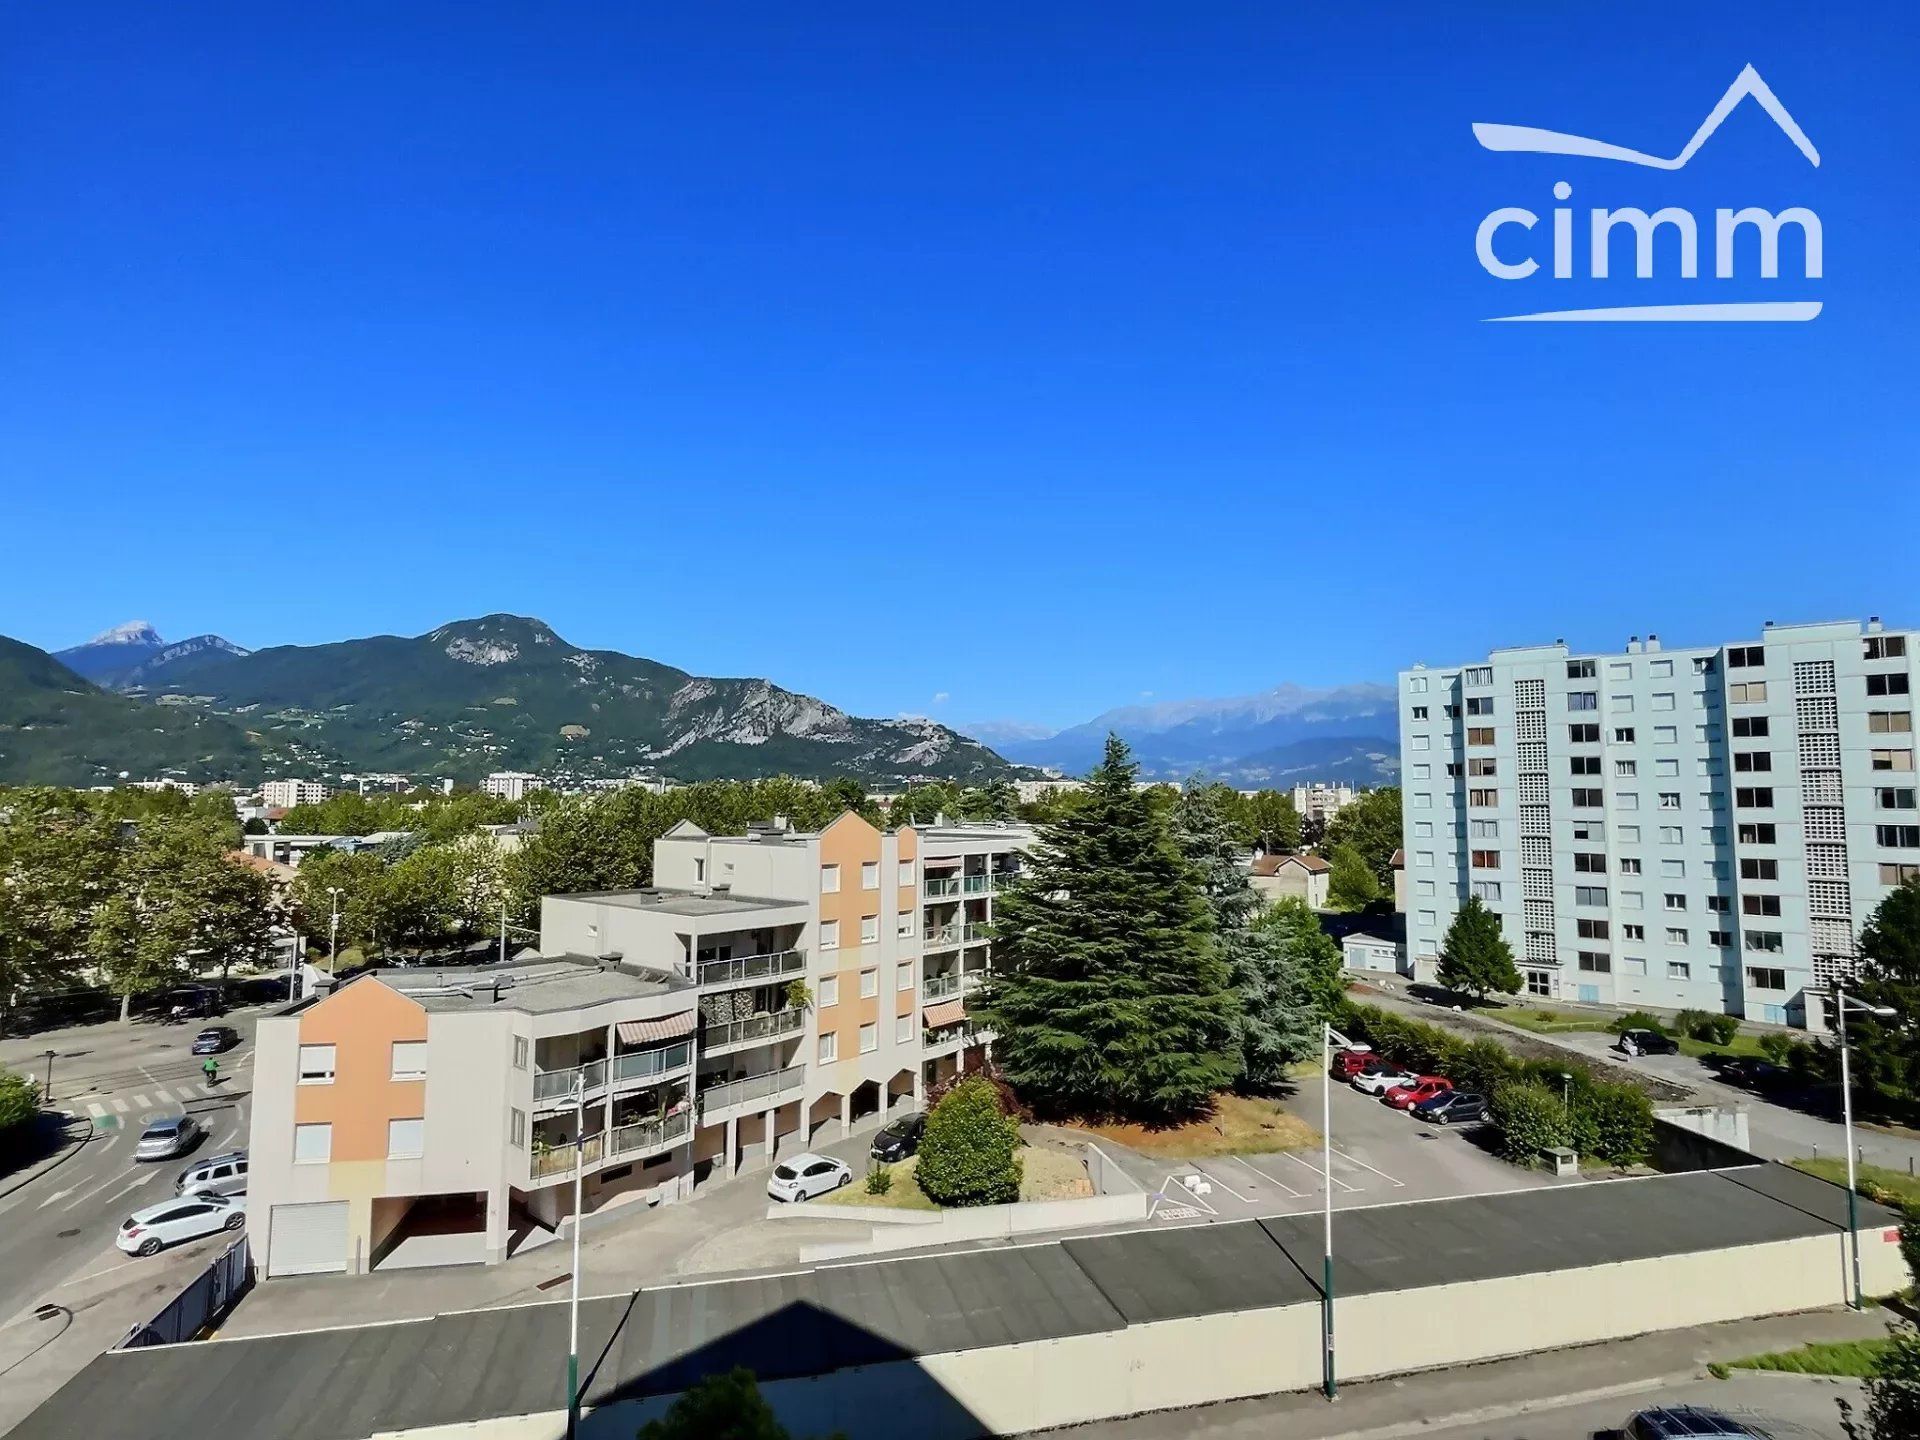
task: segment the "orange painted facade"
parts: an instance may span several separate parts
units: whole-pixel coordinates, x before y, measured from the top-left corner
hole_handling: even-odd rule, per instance
[[[395,1041],[426,1041],[428,1020],[425,1008],[372,977],[347,985],[309,1010],[300,1019],[299,1044],[335,1046],[335,1074],[332,1083],[295,1086],[294,1113],[295,1124],[326,1123],[332,1125],[331,1156],[333,1163],[387,1159],[389,1120],[425,1117],[425,1080],[392,1080],[392,1047]]]

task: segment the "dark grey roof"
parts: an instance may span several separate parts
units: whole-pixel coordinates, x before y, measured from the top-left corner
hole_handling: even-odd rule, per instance
[[[685,1284],[582,1304],[582,1364],[589,1405],[681,1390],[702,1374],[743,1364],[764,1379],[804,1376],[892,1359],[1118,1330],[1132,1323],[1315,1301],[1322,1265],[1321,1217],[1316,1213],[821,1267],[794,1273]],[[14,1440],[136,1440],[217,1435],[223,1440],[356,1440],[371,1433],[563,1409],[567,1305],[559,1302],[445,1315],[424,1321],[116,1352],[100,1356],[13,1431]],[[1399,1290],[1836,1233],[1846,1219],[1843,1190],[1776,1165],[1338,1211],[1334,1218],[1338,1291],[1351,1294]],[[924,1408],[954,1403],[930,1382],[901,1403]],[[1862,1225],[1878,1228],[1898,1220],[1889,1210],[1863,1204]]]

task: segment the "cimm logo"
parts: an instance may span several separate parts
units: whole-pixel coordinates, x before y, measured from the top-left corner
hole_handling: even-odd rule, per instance
[[[1672,275],[1684,280],[1699,279],[1703,225],[1692,211],[1671,205],[1656,209],[1592,207],[1587,217],[1585,270],[1576,267],[1576,226],[1571,206],[1552,209],[1550,252],[1543,267],[1536,231],[1542,218],[1531,209],[1512,205],[1491,211],[1478,225],[1475,251],[1484,270],[1500,280],[1610,278],[1612,232],[1623,226],[1631,229],[1635,278],[1655,278],[1656,236],[1669,227],[1674,239],[1662,245]],[[1473,134],[1484,149],[1596,159],[1666,171],[1683,170],[1743,99],[1753,98],[1812,167],[1821,164],[1818,150],[1754,68],[1748,64],[1677,156],[1668,158],[1595,139],[1527,126],[1475,122]],[[1755,231],[1759,278],[1778,280],[1782,228],[1799,229],[1805,281],[1822,277],[1823,234],[1819,217],[1807,207],[1791,206],[1776,212],[1751,206],[1717,208],[1712,215],[1712,262],[1716,279],[1736,276],[1736,242],[1745,228]],[[1712,302],[1545,310],[1486,317],[1497,321],[1811,321],[1821,313],[1821,301],[1798,299],[1751,302]],[[1555,200],[1571,200],[1572,184],[1562,178],[1551,187]]]

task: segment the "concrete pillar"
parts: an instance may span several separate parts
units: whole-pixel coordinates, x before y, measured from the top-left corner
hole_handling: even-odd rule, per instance
[[[915,1064],[913,1071],[913,1084],[912,1093],[915,1109],[925,1109],[926,1088],[924,1064]]]
[[[776,1156],[777,1132],[777,1110],[768,1110],[764,1116],[764,1128],[763,1132],[766,1162],[769,1166],[774,1163]]]
[[[511,1235],[509,1222],[510,1214],[509,1194],[505,1188],[486,1196],[486,1263],[497,1263],[506,1258]]]
[[[739,1152],[737,1134],[738,1122],[737,1117],[729,1117],[725,1123],[725,1157],[724,1172],[728,1177],[736,1173]]]
[[[848,1092],[840,1096],[839,1123],[839,1132],[842,1139],[850,1134],[851,1126],[851,1115],[852,1093]]]

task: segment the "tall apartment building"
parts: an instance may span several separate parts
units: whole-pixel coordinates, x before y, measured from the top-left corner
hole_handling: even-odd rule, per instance
[[[262,787],[262,801],[269,808],[289,809],[304,804],[320,804],[328,798],[329,789],[323,782],[309,779],[268,780]]]
[[[410,969],[366,975],[258,1024],[250,1173],[255,1254],[266,1275],[364,1270],[379,1264],[498,1260],[536,1231],[553,1229],[569,1211],[576,1140],[584,1163],[584,1207],[687,1198],[698,1179],[801,1149],[818,1134],[842,1135],[857,1118],[923,1100],[928,1085],[982,1059],[988,1040],[967,1022],[966,998],[991,966],[993,897],[1014,878],[1031,834],[1021,826],[939,825],[882,832],[850,812],[816,833],[765,825],[744,836],[713,836],[685,822],[655,843],[653,889],[543,898],[540,960],[445,971]],[[584,1127],[576,1132],[576,1089],[586,1097]]]
[[[530,791],[545,789],[545,782],[536,774],[525,772],[509,772],[491,772],[482,782],[481,789],[485,794],[515,802],[524,798]]]
[[[1663,649],[1656,636],[1631,640],[1623,653],[1574,656],[1564,643],[1494,651],[1484,662],[1449,668],[1416,667],[1399,675],[1409,951],[1420,977],[1430,976],[1452,918],[1471,895],[1499,914],[1530,994],[1642,1007],[1712,1009],[1765,1021],[1823,1025],[1825,988],[1851,969],[1858,932],[1890,888],[1920,872],[1912,703],[1920,636],[1885,631],[1878,621],[1766,626],[1757,639],[1701,648]]]
[[[1316,783],[1293,786],[1293,802],[1296,813],[1304,820],[1330,821],[1342,809],[1354,801],[1355,793],[1351,786]]]

